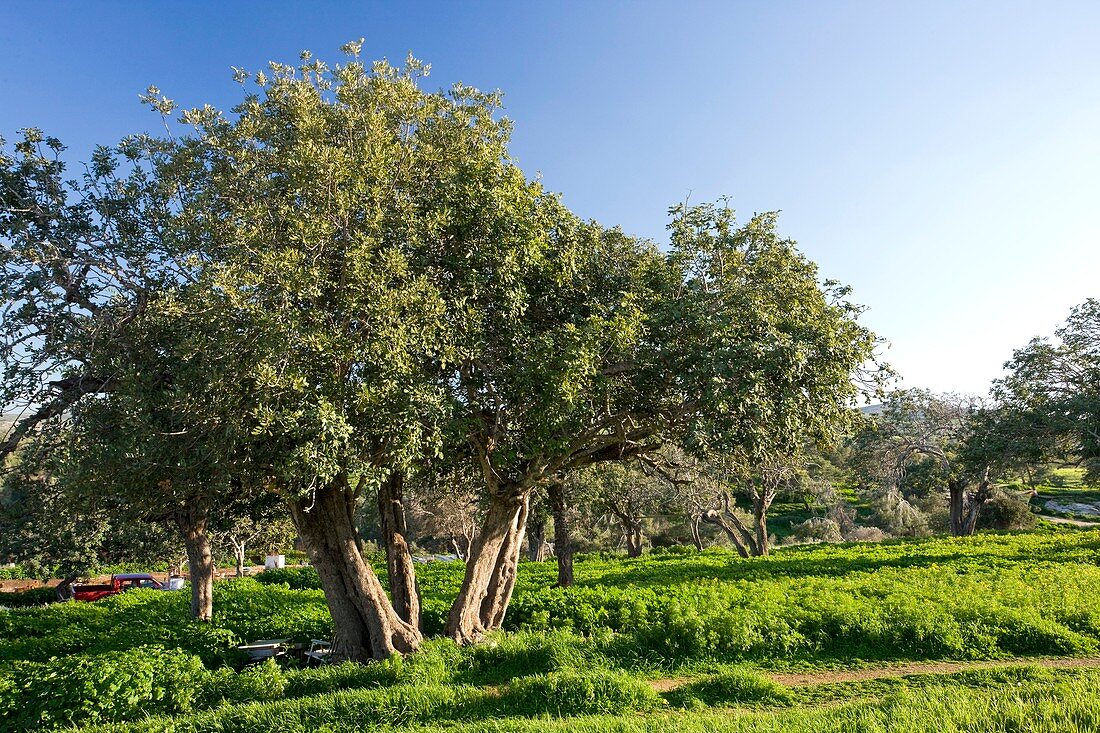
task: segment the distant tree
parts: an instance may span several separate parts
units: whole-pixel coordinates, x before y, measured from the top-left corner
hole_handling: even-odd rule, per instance
[[[1026,346],[1016,351],[1006,366],[1010,374],[995,384],[994,395],[1002,407],[1002,424],[1016,439],[1008,443],[1012,453],[1022,465],[1033,465],[1043,457],[1070,460],[1085,465],[1091,480],[1100,479],[1100,300],[1090,299],[1073,309],[1064,324],[1055,330],[1053,339],[1035,338]]]
[[[995,481],[1007,464],[998,442],[987,428],[993,423],[988,406],[976,398],[954,395],[938,395],[918,389],[892,392],[870,428],[857,437],[856,450],[862,453],[865,475],[877,474],[885,488],[900,486],[914,475],[922,484],[944,488],[948,500],[951,533],[957,536],[973,534],[981,507],[994,496]]]
[[[596,500],[599,506],[619,523],[628,557],[638,557],[643,553],[645,520],[664,511],[670,492],[670,486],[658,477],[643,470],[641,464],[635,461],[627,463],[610,463],[589,469],[590,480],[593,484]]]
[[[795,493],[800,467],[799,459],[774,457],[751,465],[728,458],[711,461],[705,469],[709,481],[716,485],[716,495],[713,506],[702,517],[703,521],[714,524],[723,531],[742,557],[765,556],[770,553],[770,537],[768,529],[768,513],[775,499],[783,492]],[[751,524],[746,524],[736,510],[736,496],[739,492],[748,499]]]
[[[235,562],[237,578],[245,574],[249,549],[259,546],[263,548],[270,554],[291,544],[297,534],[282,502],[278,501],[276,496],[270,494],[249,504],[248,511],[227,517],[222,523],[215,523],[212,529],[215,545],[227,546]]]

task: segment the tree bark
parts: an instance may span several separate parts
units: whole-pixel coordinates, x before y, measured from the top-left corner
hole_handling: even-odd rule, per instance
[[[451,538],[451,546],[457,556],[461,561],[466,562],[469,558],[471,542],[466,536],[461,537],[453,536]]]
[[[192,593],[191,606],[191,614],[193,618],[205,622],[212,621],[213,605],[213,581],[215,569],[207,527],[208,518],[204,509],[196,506],[190,506],[176,515],[177,524],[182,532],[187,555],[189,578]]]
[[[77,579],[77,576],[67,576],[55,589],[56,596],[58,600],[63,602],[72,600],[74,594],[73,585]]]
[[[702,514],[691,514],[688,518],[692,541],[697,550],[701,552],[704,548],[700,528],[700,524],[702,520]]]
[[[726,535],[742,558],[749,558],[750,554],[743,535],[719,511],[712,509],[703,514],[702,521],[718,526]]]
[[[702,515],[702,520],[718,526],[723,530],[734,545],[741,557],[745,558],[760,555],[759,546],[757,540],[732,509],[733,501],[727,492],[722,492],[718,498],[720,509],[710,509]]]
[[[642,528],[640,522],[633,518],[625,517],[620,517],[624,527],[624,532],[626,543],[627,555],[631,558],[636,558],[642,556],[643,542]]]
[[[950,523],[952,535],[957,536],[962,536],[966,535],[965,528],[964,506],[965,502],[965,488],[963,482],[953,479],[948,482],[950,517]]]
[[[289,501],[292,518],[312,563],[317,570],[334,625],[332,660],[364,662],[373,659],[385,659],[397,653],[409,653],[417,649],[422,639],[418,629],[401,618],[395,610],[373,570],[363,557],[354,520],[355,495],[344,476],[338,476],[332,483],[303,498]]]
[[[767,527],[767,513],[775,497],[776,491],[769,486],[760,491],[754,493],[754,512],[756,543],[755,556],[767,556],[769,552],[769,537]]]
[[[529,506],[530,490],[493,492],[480,532],[471,544],[464,579],[458,595],[451,607],[444,634],[461,644],[473,643],[481,639],[486,632],[499,628],[512,594]]]
[[[961,524],[963,536],[971,536],[975,533],[976,525],[982,506],[992,498],[992,483],[989,479],[989,470],[987,467],[977,489],[968,498],[968,507]]]
[[[562,587],[570,587],[574,583],[573,560],[574,551],[566,501],[564,486],[561,482],[556,480],[550,482],[547,488],[549,501],[553,518],[555,552],[558,569],[558,575],[557,586]]]
[[[380,519],[381,533],[385,548],[390,591],[395,611],[403,621],[417,628],[421,627],[419,590],[407,539],[407,527],[403,502],[404,473],[394,470],[379,486],[377,499]]]
[[[542,562],[548,557],[546,535],[546,529],[547,519],[545,515],[541,513],[532,518],[529,517],[527,533],[528,539],[528,555],[530,560],[534,562]]]

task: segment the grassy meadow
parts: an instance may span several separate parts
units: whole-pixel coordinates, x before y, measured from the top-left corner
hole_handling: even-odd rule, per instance
[[[431,639],[417,655],[364,666],[334,665],[311,669],[269,664],[245,667],[234,646],[260,638],[318,639],[331,633],[329,616],[313,569],[294,568],[216,584],[215,621],[205,626],[189,621],[187,595],[139,590],[92,604],[69,603],[0,611],[0,730],[71,728],[138,731],[459,730],[722,731],[1095,730],[1100,728],[1100,674],[1088,660],[1100,654],[1100,532],[1066,529],[1017,534],[782,548],[769,557],[745,560],[726,550],[661,549],[635,559],[603,554],[580,559],[575,588],[554,588],[554,563],[523,563],[505,631],[478,646],[460,648],[443,639]],[[438,632],[463,570],[457,562],[418,565],[427,632]],[[920,673],[920,662],[962,661],[948,672]],[[1043,667],[1047,658],[1084,660],[1071,669]],[[812,673],[813,684],[785,683],[793,671]],[[904,662],[908,677],[874,671]],[[994,660],[996,666],[969,669],[974,660]],[[872,670],[873,679],[848,674],[853,670]]]

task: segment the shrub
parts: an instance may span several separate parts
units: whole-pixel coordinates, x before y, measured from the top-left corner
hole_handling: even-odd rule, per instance
[[[831,519],[813,517],[792,526],[791,531],[784,544],[815,543],[823,542],[832,543],[838,543],[844,541],[839,524]]]
[[[1002,492],[995,496],[981,507],[978,518],[977,527],[984,529],[1007,530],[1023,530],[1033,528],[1037,521],[1036,515],[1032,513],[1028,502]]]
[[[0,683],[0,731],[13,731],[129,720],[151,713],[180,714],[192,709],[196,690],[200,688],[205,671],[198,657],[158,647],[146,646],[125,651],[94,655],[77,655],[41,663],[20,663],[11,668]]]
[[[693,681],[671,691],[665,697],[676,707],[722,706],[751,704],[764,705],[789,705],[793,698],[791,691],[786,687],[757,672],[741,668],[735,668]]]
[[[202,704],[208,706],[224,700],[232,702],[247,702],[279,699],[284,697],[288,684],[287,678],[274,660],[268,659],[264,663],[246,668],[240,672],[234,672],[228,668],[223,668],[214,673],[209,674],[203,681],[201,693],[199,697]]]
[[[292,567],[269,569],[255,575],[254,579],[263,584],[271,585],[284,584],[289,588],[297,590],[312,589],[322,589],[318,574],[315,568],[311,566],[303,566],[301,567]]]
[[[877,527],[865,526],[861,526],[857,525],[852,528],[845,537],[845,541],[852,542],[880,542],[885,540],[889,537],[883,530]]]
[[[531,676],[513,680],[501,695],[501,707],[512,714],[533,715],[549,714],[559,716],[606,714],[618,715],[626,712],[650,710],[658,706],[661,700],[648,684],[620,673],[597,671],[581,673],[569,669],[544,675]]]

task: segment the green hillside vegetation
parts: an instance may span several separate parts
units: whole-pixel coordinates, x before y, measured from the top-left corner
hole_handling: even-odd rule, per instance
[[[332,624],[312,568],[289,569],[216,584],[215,617],[211,625],[190,621],[186,594],[138,590],[93,604],[71,603],[0,612],[0,706],[4,730],[129,721],[125,730],[321,730],[338,724],[340,729],[457,724],[459,730],[526,730],[549,725],[551,730],[664,730],[839,730],[853,721],[905,720],[916,731],[934,715],[966,727],[991,705],[1006,719],[1094,720],[1099,713],[1100,675],[1090,670],[1000,669],[787,688],[765,676],[779,670],[854,669],[903,660],[1015,660],[1037,657],[1089,657],[1100,653],[1100,532],[1068,531],[783,548],[768,557],[745,560],[726,550],[660,550],[633,560],[611,555],[582,557],[574,588],[552,588],[554,564],[523,562],[507,628],[484,644],[462,647],[439,637],[412,657],[308,669],[273,664],[245,667],[234,645],[254,638],[326,638]],[[427,632],[439,631],[447,599],[461,581],[461,563],[435,562],[420,568]],[[714,710],[753,709],[729,716]]]

